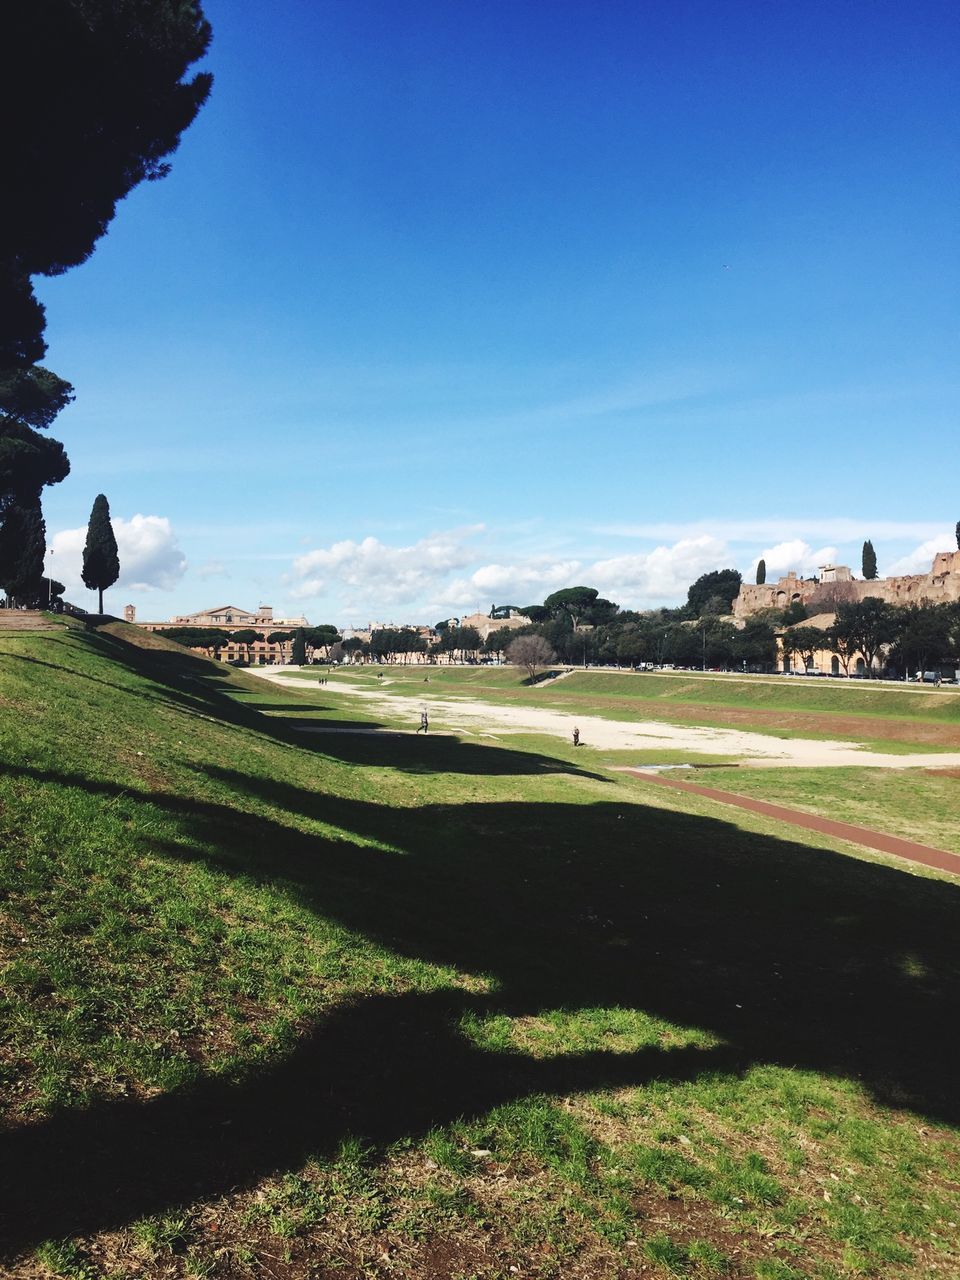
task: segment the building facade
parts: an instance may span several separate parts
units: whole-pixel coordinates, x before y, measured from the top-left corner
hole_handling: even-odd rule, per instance
[[[228,633],[251,630],[258,632],[259,640],[247,643],[229,641],[218,649],[216,656],[223,662],[245,662],[251,665],[282,665],[290,662],[292,654],[292,640],[268,640],[269,634],[279,631],[290,631],[309,625],[305,617],[275,618],[271,605],[260,605],[257,611],[250,611],[228,604],[198,611],[192,614],[176,616],[166,621],[136,623],[135,607],[129,604],[124,610],[125,620],[153,633],[184,628],[209,629]],[[308,649],[308,661],[312,656],[312,649]]]

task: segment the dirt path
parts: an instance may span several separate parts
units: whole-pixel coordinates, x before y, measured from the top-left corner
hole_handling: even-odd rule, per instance
[[[790,728],[802,732],[830,734],[838,740],[868,736],[881,739],[931,745],[947,750],[960,747],[960,726],[939,721],[925,723],[915,720],[827,711],[810,711],[755,707],[742,708],[709,703],[683,703],[670,700],[636,699],[614,699],[604,696],[603,705],[624,713],[657,717],[666,712],[672,721],[683,723],[710,723],[734,728],[741,725],[757,728],[768,726],[774,730],[784,727],[784,717],[789,714]]]
[[[648,782],[697,795],[725,804],[768,816],[797,827],[835,837],[916,863],[960,875],[960,855],[861,827],[778,805],[765,801],[678,780],[640,769],[618,770]]]
[[[893,754],[867,751],[853,741],[822,741],[799,738],[782,739],[756,732],[653,721],[619,721],[532,706],[498,705],[471,699],[446,700],[426,693],[419,699],[389,693],[387,689],[366,690],[339,683],[329,686],[328,692],[348,695],[363,701],[365,708],[409,720],[419,719],[420,709],[426,707],[432,720],[449,729],[493,731],[502,735],[536,733],[569,740],[576,724],[584,746],[605,749],[675,752],[736,758],[753,767],[800,767],[865,766],[891,769],[960,767],[960,752]],[[283,668],[250,668],[250,674],[304,691],[305,685]]]

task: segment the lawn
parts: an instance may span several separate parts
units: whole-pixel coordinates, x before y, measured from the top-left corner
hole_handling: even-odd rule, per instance
[[[748,677],[705,675],[693,672],[619,673],[611,671],[575,671],[556,681],[547,673],[538,676],[539,692],[563,700],[581,699],[598,707],[637,701],[667,704],[742,708],[849,716],[877,717],[928,723],[960,724],[960,691],[947,686],[937,689],[925,686],[897,686],[882,682],[832,680],[796,680],[774,676]],[[417,696],[427,675],[430,685],[439,687],[445,695],[477,696],[490,700],[497,694],[514,696],[528,688],[524,674],[511,667],[445,667],[389,664],[334,669],[327,672],[332,682],[346,681],[368,686],[387,679],[393,692]],[[317,680],[316,669],[306,669],[296,674],[307,683]]]
[[[957,883],[844,853],[826,840],[797,838],[766,820],[612,775],[601,758],[539,737],[498,744],[454,737],[303,735],[295,725],[365,717],[331,686],[289,693],[163,644],[118,624],[106,631],[0,636],[0,818],[4,866],[0,922],[5,1242],[10,1276],[512,1277],[728,1276],[756,1280],[957,1274],[959,1110],[946,1044],[958,1017]]]

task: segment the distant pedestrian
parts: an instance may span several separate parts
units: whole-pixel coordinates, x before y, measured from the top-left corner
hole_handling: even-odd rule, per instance
[[[420,724],[417,730],[418,734],[421,730],[426,734],[428,731],[429,723],[427,711],[425,709],[421,711],[420,718]]]
[[[574,727],[572,734],[573,745],[577,748],[580,744],[580,732],[578,727]]]

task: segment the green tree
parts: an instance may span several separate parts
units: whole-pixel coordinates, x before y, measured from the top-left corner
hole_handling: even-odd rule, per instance
[[[4,184],[18,198],[4,200],[0,209],[0,313],[6,321],[0,334],[0,368],[25,368],[43,357],[44,312],[31,291],[30,276],[59,274],[86,260],[114,217],[117,204],[141,181],[163,178],[171,166],[166,162],[209,94],[213,77],[204,72],[184,81],[188,68],[206,53],[211,33],[198,0],[172,0],[153,4],[135,0],[16,0],[4,9],[5,72],[0,87],[1,118],[18,121],[18,128],[6,131],[4,142]]]
[[[292,664],[300,666],[305,665],[306,661],[306,641],[305,628],[299,627],[294,632],[291,657]]]
[[[737,631],[733,641],[733,657],[737,663],[750,669],[768,670],[774,665],[776,658],[776,639],[774,631],[768,620],[761,616],[755,615],[747,619],[742,629]]]
[[[595,589],[582,586],[577,586],[556,591],[545,598],[544,607],[553,618],[568,617],[575,627],[585,616],[598,600],[599,592]]]
[[[40,434],[72,396],[71,386],[47,370],[36,367],[30,370],[0,369],[0,541],[3,545],[1,577],[19,584],[18,591],[32,590],[35,585],[38,529],[42,539],[44,531],[40,507],[42,489],[65,478],[69,471],[69,464],[61,444]],[[46,546],[38,550],[42,561]],[[23,531],[30,528],[29,538]]]
[[[783,634],[781,641],[785,655],[797,653],[803,658],[805,670],[814,667],[814,654],[829,647],[829,642],[824,631],[817,627],[813,626],[796,625],[787,629]]]
[[[761,558],[758,562],[756,573],[756,585],[764,585],[766,581],[766,563],[764,558]]]
[[[117,544],[110,518],[109,506],[105,495],[99,494],[95,499],[88,524],[86,540],[83,552],[81,579],[88,588],[99,592],[99,613],[103,614],[103,592],[117,581],[120,569]]]
[[[117,204],[139,182],[163,177],[170,167],[166,161],[209,93],[212,77],[203,72],[184,82],[185,71],[205,53],[211,35],[198,0],[12,0],[3,13],[4,74],[0,79],[0,119],[17,122],[3,135],[4,190],[16,196],[0,201],[0,525],[13,505],[27,509],[40,502],[40,489],[63,480],[70,467],[61,444],[38,435],[72,397],[71,385],[37,364],[45,353],[45,312],[33,292],[32,277],[57,275],[87,259],[114,216]]]
[[[792,601],[783,611],[782,617],[783,625],[790,626],[806,620],[808,616],[808,612],[803,602],[799,601]]]
[[[483,645],[484,653],[494,654],[501,658],[511,640],[521,633],[518,629],[504,626],[489,633]]]
[[[897,619],[896,655],[899,660],[897,664],[906,673],[912,670],[922,671],[940,665],[954,655],[952,631],[957,608],[954,604],[938,605],[923,604],[909,606],[900,610]]]
[[[898,612],[895,608],[879,598],[867,597],[857,603],[839,605],[834,626],[834,649],[843,660],[843,653],[837,645],[842,643],[843,649],[862,654],[868,675],[872,672],[873,664],[882,647],[894,639],[897,633]]]
[[[11,504],[7,509],[0,530],[0,583],[13,603],[33,606],[41,602],[45,553],[45,526],[38,498],[33,502]]]
[[[707,573],[698,578],[688,589],[688,608],[693,617],[699,617],[709,603],[716,597],[722,601],[725,607],[725,612],[730,612],[733,600],[739,595],[742,579],[741,574],[735,568]]]
[[[862,573],[865,580],[871,581],[877,579],[877,560],[872,541],[867,540],[863,543],[862,554]]]
[[[960,549],[960,521],[958,521],[955,528],[955,535],[958,549]]]
[[[231,641],[231,634],[225,630],[213,627],[179,627],[175,628],[165,628],[162,633],[164,638],[194,649],[203,649],[217,656],[221,648]]]
[[[339,641],[340,635],[339,629],[332,624],[320,624],[320,625],[308,628],[306,634],[307,643],[316,648],[326,648]]]

